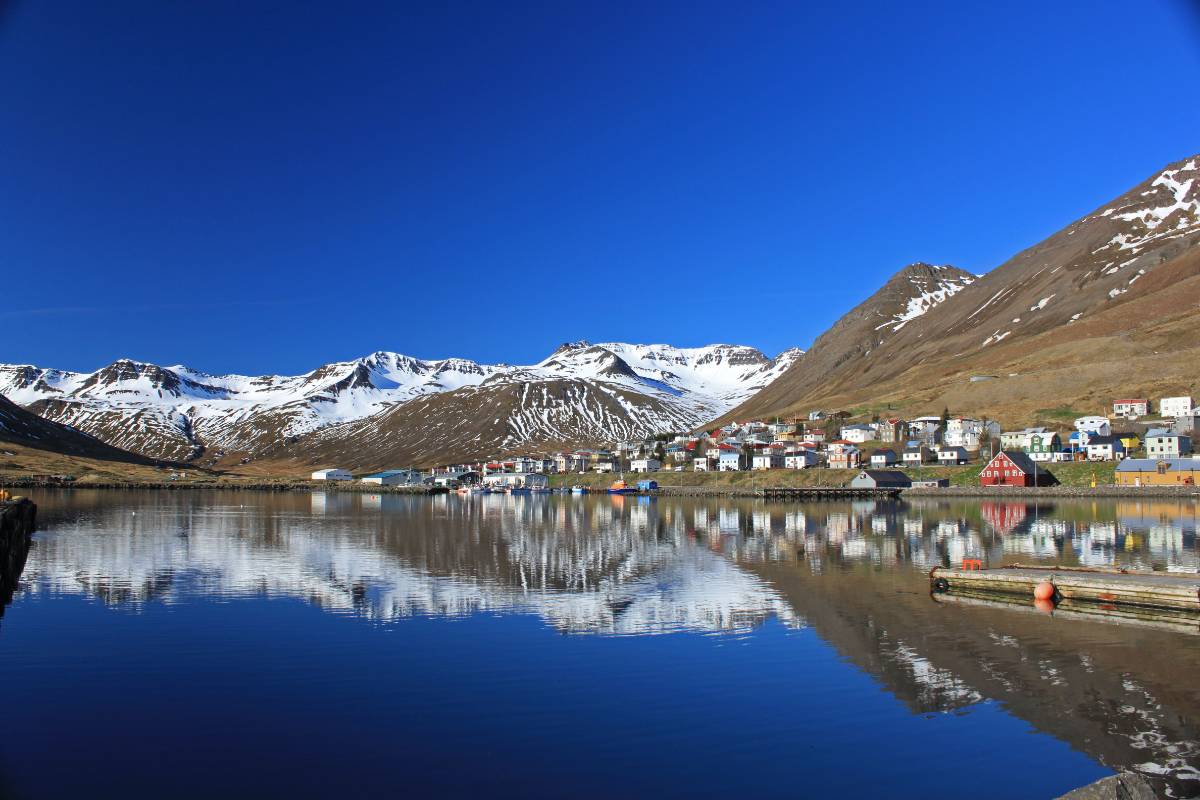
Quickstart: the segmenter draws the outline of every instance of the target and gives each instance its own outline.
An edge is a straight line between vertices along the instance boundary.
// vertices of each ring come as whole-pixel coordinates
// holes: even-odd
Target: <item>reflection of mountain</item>
[[[604,506],[568,518],[548,515],[549,503],[501,498],[478,504],[430,504],[423,498],[366,496],[365,508],[406,513],[403,528],[389,526],[377,534],[343,526],[336,510],[358,497],[313,497],[313,510],[320,515],[255,516],[234,508],[144,510],[137,515],[113,511],[82,523],[59,525],[44,536],[24,575],[30,592],[87,593],[113,603],[176,602],[195,595],[227,597],[274,596],[306,599],[325,609],[387,620],[417,615],[455,616],[484,611],[537,614],[562,631],[645,635],[680,630],[743,631],[774,615],[788,624],[799,624],[789,608],[763,583],[725,559],[680,537],[660,537],[632,512],[622,523],[622,514]],[[453,510],[459,516],[453,529],[437,522]]]
[[[916,713],[963,711],[988,700],[1001,703],[1015,716],[1109,765],[1155,776],[1181,797],[1196,793],[1200,747],[1196,638],[1167,631],[1035,615],[1003,608],[941,606],[928,598],[927,569],[971,554],[996,562],[1043,558],[1062,563],[1113,563],[1181,569],[1196,565],[1195,504],[1071,504],[984,508],[978,503],[945,502],[778,505],[741,501],[539,497],[430,498],[393,495],[209,495],[184,493],[125,498],[139,513],[97,494],[75,489],[66,508],[42,517],[45,529],[21,579],[29,592],[83,593],[127,606],[210,597],[278,596],[308,601],[330,611],[386,621],[413,615],[458,615],[480,612],[535,614],[560,631],[618,634],[747,630],[772,615],[789,625],[805,625]]]

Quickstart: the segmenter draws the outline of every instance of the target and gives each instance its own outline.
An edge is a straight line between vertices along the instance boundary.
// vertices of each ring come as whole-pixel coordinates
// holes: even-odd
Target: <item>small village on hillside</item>
[[[1115,462],[1113,482],[1119,486],[1194,486],[1200,476],[1200,454],[1193,453],[1193,436],[1200,423],[1200,409],[1190,396],[1161,397],[1155,407],[1149,399],[1115,399],[1110,415],[1085,415],[1074,419],[1070,430],[1056,430],[1043,426],[1004,431],[996,421],[943,414],[905,419],[890,416],[855,423],[850,412],[811,411],[804,419],[733,422],[712,430],[688,434],[667,434],[645,440],[618,442],[606,448],[502,458],[440,466],[426,471],[410,468],[394,469],[359,477],[362,482],[379,486],[430,485],[447,488],[480,487],[546,489],[550,475],[740,472],[759,472],[822,469],[859,470],[849,486],[859,488],[937,488],[950,485],[946,477],[922,476],[922,467],[977,467],[977,485],[1027,487],[1056,485],[1053,465],[1080,462]],[[313,480],[354,480],[354,475],[346,469],[330,468],[313,472]]]

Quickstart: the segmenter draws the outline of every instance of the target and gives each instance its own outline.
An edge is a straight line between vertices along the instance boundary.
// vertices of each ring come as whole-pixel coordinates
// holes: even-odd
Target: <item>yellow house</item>
[[[1141,442],[1139,436],[1133,433],[1117,433],[1119,434],[1114,434],[1125,447],[1127,452],[1130,452],[1140,446]]]
[[[1191,458],[1153,459],[1123,459],[1117,466],[1115,474],[1117,486],[1186,485],[1197,485],[1200,480],[1200,460]]]

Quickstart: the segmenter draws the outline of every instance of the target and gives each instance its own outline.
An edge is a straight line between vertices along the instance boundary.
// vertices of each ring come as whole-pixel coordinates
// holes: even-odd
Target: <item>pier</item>
[[[953,595],[1005,601],[1034,601],[1036,587],[1047,582],[1053,587],[1053,597],[1043,601],[1059,603],[1069,608],[1129,613],[1144,616],[1146,611],[1165,611],[1173,614],[1200,615],[1200,575],[1125,571],[1120,569],[1067,567],[1046,567],[1016,564],[991,569],[971,568],[974,564],[964,562],[963,568],[935,567],[930,574],[930,586],[934,595]]]

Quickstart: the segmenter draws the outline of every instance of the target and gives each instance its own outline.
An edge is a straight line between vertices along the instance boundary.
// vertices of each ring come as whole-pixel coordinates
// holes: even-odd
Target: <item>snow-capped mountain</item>
[[[0,394],[48,419],[77,428],[118,447],[156,458],[183,460],[224,453],[303,456],[316,444],[371,461],[382,440],[393,442],[385,459],[418,457],[408,444],[421,440],[420,458],[488,456],[519,447],[575,446],[695,427],[725,412],[773,381],[800,357],[800,350],[789,350],[770,360],[755,348],[727,345],[687,348],[656,345],[566,343],[544,360],[531,366],[486,365],[463,359],[424,360],[382,351],[355,360],[328,364],[301,376],[212,375],[180,365],[166,367],[123,359],[89,374],[23,365],[0,365]]]

